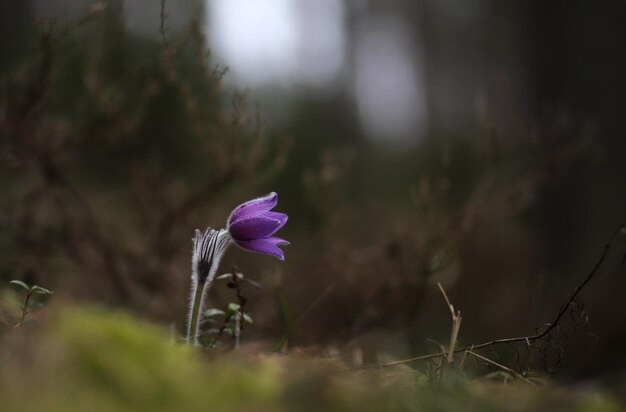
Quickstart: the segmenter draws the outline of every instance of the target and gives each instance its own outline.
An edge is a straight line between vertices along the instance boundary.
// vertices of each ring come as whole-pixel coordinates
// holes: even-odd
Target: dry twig
[[[452,363],[454,359],[455,348],[457,343],[458,335],[460,328],[462,319],[460,311],[455,311],[454,307],[451,303],[442,285],[438,282],[437,284],[450,310],[452,319],[452,329],[450,337],[450,341],[446,357],[446,363]]]
[[[564,305],[560,309],[553,322],[546,324],[547,328],[541,332],[526,336],[498,339],[478,344],[471,344],[461,348],[454,349],[453,344],[455,344],[458,333],[458,328],[456,331],[457,335],[454,334],[454,326],[455,312],[441,285],[438,285],[451,310],[453,321],[453,330],[451,336],[450,347],[447,354],[447,362],[451,362],[451,357],[456,353],[466,352],[476,356],[474,350],[490,347],[500,344],[521,342],[529,346],[533,345],[537,341],[543,339],[550,334],[553,330],[558,329],[559,323],[567,311],[570,305],[575,301],[582,290],[600,271],[605,260],[616,238],[619,234],[626,235],[626,227],[621,227],[614,232],[604,247],[603,252],[590,272],[582,282],[577,286]],[[405,364],[418,361],[431,359],[444,356],[440,353],[429,354],[391,362],[369,365],[365,365],[351,370],[357,370],[387,367]],[[455,315],[459,317],[458,326],[460,329],[460,311]],[[490,364],[496,362],[489,360]],[[504,365],[502,365],[496,363],[499,367]],[[480,357],[484,360],[488,358]]]

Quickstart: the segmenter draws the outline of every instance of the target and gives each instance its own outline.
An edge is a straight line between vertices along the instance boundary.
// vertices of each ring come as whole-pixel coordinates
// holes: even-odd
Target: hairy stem
[[[196,282],[195,290],[192,297],[193,301],[189,304],[190,310],[190,320],[187,337],[187,343],[190,345],[197,345],[198,331],[198,321],[205,284],[205,282],[199,282],[196,280],[193,281]]]
[[[196,346],[199,344],[198,339],[200,327],[200,321],[205,305],[205,298],[217,271],[223,254],[232,241],[226,229],[214,230],[209,227],[203,234],[197,229],[194,241],[194,249],[192,257],[192,289],[190,299],[188,319],[187,344]]]

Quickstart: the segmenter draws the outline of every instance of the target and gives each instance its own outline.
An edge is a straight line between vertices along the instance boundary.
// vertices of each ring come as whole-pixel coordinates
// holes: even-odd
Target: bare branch
[[[452,363],[454,359],[454,354],[460,328],[462,319],[460,315],[460,311],[455,311],[454,307],[451,303],[442,285],[438,282],[437,284],[449,308],[451,313],[452,323],[452,329],[450,337],[450,341],[449,346],[447,352],[446,363]]]
[[[618,234],[626,235],[626,227],[621,227],[612,234],[609,240],[605,245],[602,253],[593,268],[587,276],[576,288],[562,307],[556,316],[553,322],[546,324],[547,328],[541,332],[526,336],[498,339],[478,344],[470,344],[458,349],[450,349],[448,353],[448,360],[454,354],[464,352],[468,352],[475,356],[474,350],[490,347],[500,344],[522,342],[530,347],[539,340],[545,339],[550,333],[559,328],[559,323],[567,311],[570,305],[576,300],[583,289],[600,271],[613,244]],[[431,359],[445,356],[441,353],[434,353],[406,359],[384,363],[363,366],[349,370],[356,370],[387,367],[400,365],[418,361]],[[450,309],[454,320],[455,314],[454,309],[441,285],[438,285]],[[564,357],[564,349],[556,346],[551,348],[556,351],[560,362]],[[460,324],[460,311],[458,314]],[[451,348],[452,346],[452,337],[451,335]]]
[[[511,374],[517,378],[522,380],[528,382],[521,374],[510,368],[481,355],[469,350],[467,350],[463,353],[471,355],[481,360],[499,368]]]

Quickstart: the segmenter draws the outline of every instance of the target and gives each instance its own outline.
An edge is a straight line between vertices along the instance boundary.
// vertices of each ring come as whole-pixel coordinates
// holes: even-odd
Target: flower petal
[[[237,241],[236,244],[242,248],[250,251],[267,254],[277,257],[280,261],[284,260],[284,252],[277,246],[282,245],[289,245],[290,243],[283,239],[276,237],[270,237],[268,238],[244,241]]]
[[[288,215],[284,213],[276,212],[267,212],[263,214],[263,217],[265,217],[277,220],[280,222],[279,226],[275,231],[274,233],[284,226],[287,222],[288,218]],[[269,234],[272,235],[273,233]]]
[[[230,225],[228,229],[232,237],[236,240],[250,240],[268,237],[274,233],[280,228],[281,224],[280,220],[262,216],[239,220],[235,223]]]
[[[270,210],[276,206],[278,201],[277,194],[276,192],[272,192],[267,195],[259,198],[248,201],[236,207],[230,215],[227,221],[227,227],[241,220],[258,216]]]

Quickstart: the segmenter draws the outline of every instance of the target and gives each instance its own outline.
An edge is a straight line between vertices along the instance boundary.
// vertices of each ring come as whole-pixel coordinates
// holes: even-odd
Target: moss
[[[408,367],[361,372],[347,371],[339,364],[328,360],[294,356],[254,356],[234,354],[211,357],[205,353],[172,343],[166,332],[159,327],[138,321],[127,314],[92,308],[64,307],[51,316],[44,328],[37,330],[15,330],[2,344],[2,367],[0,371],[0,403],[4,411],[144,411],[379,411],[383,410],[406,411],[533,411],[540,410],[563,411],[616,411],[624,409],[611,397],[598,392],[575,392],[551,385],[535,386],[521,382],[508,384],[472,381],[459,376],[442,384],[431,383],[425,376]]]
[[[3,397],[10,410],[40,410],[44,404],[47,411],[87,410],[92,411],[130,411],[145,410],[158,411],[181,410],[190,411],[211,409],[216,410],[266,410],[280,395],[276,366],[267,362],[249,362],[244,367],[236,362],[207,362],[201,354],[193,353],[187,346],[173,345],[165,332],[154,326],[138,322],[125,314],[90,308],[86,309],[66,308],[58,313],[41,334],[31,334],[27,339],[35,339],[22,349],[29,352],[28,359],[10,362],[10,366],[3,374]]]

